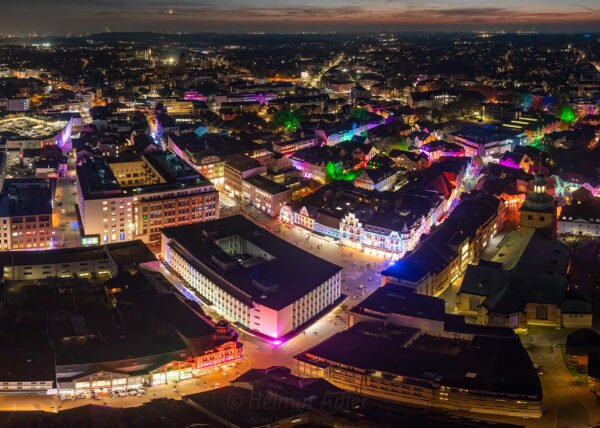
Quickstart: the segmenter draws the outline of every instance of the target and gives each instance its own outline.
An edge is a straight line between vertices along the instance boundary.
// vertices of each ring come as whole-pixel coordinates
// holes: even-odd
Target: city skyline
[[[293,32],[412,31],[466,31],[481,30],[502,31],[533,30],[541,32],[587,32],[600,31],[600,8],[591,0],[584,0],[573,3],[535,0],[526,4],[513,0],[501,3],[468,1],[459,2],[434,0],[421,3],[402,0],[326,0],[322,1],[270,0],[247,1],[241,0],[178,0],[174,1],[156,0],[143,1],[133,0],[120,1],[102,0],[77,3],[61,0],[50,3],[34,0],[26,0],[5,5],[1,21],[4,33],[89,33],[117,31],[212,32]]]

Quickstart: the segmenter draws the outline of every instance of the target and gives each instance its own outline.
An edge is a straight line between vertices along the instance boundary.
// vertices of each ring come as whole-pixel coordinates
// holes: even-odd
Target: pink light
[[[278,339],[279,340],[275,340],[271,342],[274,346],[279,346],[283,343],[282,341]]]

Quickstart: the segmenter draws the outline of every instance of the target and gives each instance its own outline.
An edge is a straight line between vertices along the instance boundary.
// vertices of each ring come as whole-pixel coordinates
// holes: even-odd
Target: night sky
[[[542,32],[571,32],[600,31],[600,2],[596,0],[578,0],[574,3],[557,0],[446,1],[440,0],[181,0],[3,0],[0,13],[0,32],[76,33],[109,31],[234,32],[260,31],[273,32],[320,31],[371,31],[386,30],[403,31],[426,30],[534,30]]]

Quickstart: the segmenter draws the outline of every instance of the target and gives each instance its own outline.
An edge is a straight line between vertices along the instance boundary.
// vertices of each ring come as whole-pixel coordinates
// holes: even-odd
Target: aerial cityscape
[[[0,427],[600,427],[600,6],[593,0],[569,5],[554,1],[459,2],[374,0],[140,1],[46,2],[26,0],[2,6],[0,39]]]

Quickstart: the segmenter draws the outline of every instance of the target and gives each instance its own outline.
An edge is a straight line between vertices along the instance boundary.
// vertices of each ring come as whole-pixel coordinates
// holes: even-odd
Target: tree
[[[350,113],[350,117],[356,119],[361,120],[365,120],[369,118],[370,114],[366,109],[356,107],[352,109]]]
[[[293,111],[288,108],[284,108],[276,113],[273,117],[273,123],[279,127],[284,129],[289,132],[295,132],[300,125],[300,111]]]
[[[565,106],[561,107],[558,113],[558,116],[562,122],[567,124],[570,127],[572,123],[576,120],[576,115],[574,109],[569,105],[563,105]]]

